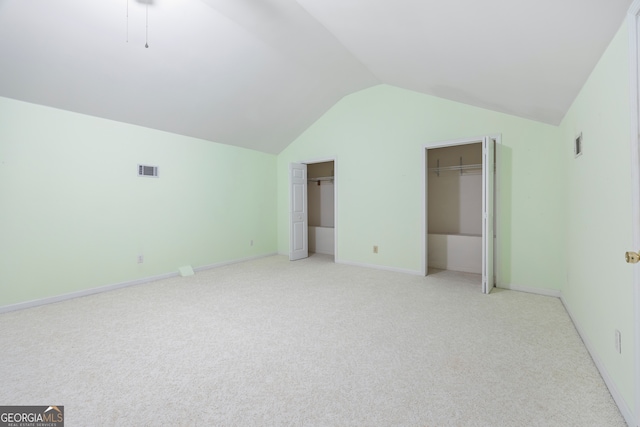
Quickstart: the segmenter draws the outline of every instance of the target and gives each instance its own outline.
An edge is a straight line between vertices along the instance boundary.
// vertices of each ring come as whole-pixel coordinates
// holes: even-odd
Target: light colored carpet
[[[336,264],[321,255],[295,262],[276,256],[221,268],[45,306],[0,315],[0,405],[64,405],[67,426],[395,426],[626,426],[559,299],[498,289],[488,297],[480,293],[479,276],[443,271],[425,278]]]

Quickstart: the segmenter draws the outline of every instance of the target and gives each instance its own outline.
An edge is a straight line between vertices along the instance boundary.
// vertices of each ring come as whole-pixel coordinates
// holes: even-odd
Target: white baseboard
[[[573,315],[570,308],[561,294],[560,299],[590,355],[609,390],[617,406],[627,423],[630,427],[637,426],[633,412],[631,411],[602,362],[595,351],[594,348],[589,340],[583,332],[582,328]]]
[[[243,258],[226,261],[221,262],[194,268],[194,271],[197,272],[215,268],[249,261],[267,257],[272,256],[278,255],[277,251],[272,253],[264,254]]]
[[[317,250],[316,248],[315,252],[309,252],[309,255],[315,254],[319,254],[328,255],[334,256],[334,253],[329,251],[327,251]]]
[[[8,305],[0,307],[0,314],[2,313],[30,308],[77,298],[91,295],[115,290],[126,287],[133,286],[173,277],[178,275],[177,270],[176,272],[147,277],[130,281],[107,285],[63,294],[55,296]]]
[[[550,289],[529,287],[525,286],[521,286],[510,284],[496,286],[501,289],[505,289],[522,292],[530,293],[540,295],[553,297],[560,298],[561,296],[561,291]]]
[[[354,266],[374,269],[395,272],[406,274],[424,276],[424,274],[417,270],[402,269],[388,266],[371,264],[355,262],[342,260],[337,258],[334,253],[329,255],[334,255],[334,262],[337,264],[349,265]],[[279,252],[278,255],[283,255],[288,257],[290,254]]]
[[[381,265],[370,264],[340,260],[336,259],[335,262],[337,264],[341,264],[354,266],[374,269],[394,272],[406,274],[424,276],[421,272],[417,270],[413,270],[403,269]]]
[[[0,314],[59,302],[100,293],[107,292],[127,287],[134,286],[173,277],[180,275],[177,269],[175,272],[167,273],[104,286],[87,289],[50,297],[7,305],[5,306],[0,306]],[[276,255],[276,252],[272,253],[227,261],[195,268],[195,272],[257,259],[274,255]]]

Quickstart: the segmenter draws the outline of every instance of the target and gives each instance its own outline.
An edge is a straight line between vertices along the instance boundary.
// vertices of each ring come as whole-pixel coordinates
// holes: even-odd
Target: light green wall
[[[499,168],[498,236],[500,251],[498,255],[500,285],[559,290],[565,280],[564,210],[564,157],[557,127],[543,124],[385,85],[381,85],[346,96],[278,156],[278,248],[280,253],[288,253],[289,238],[288,219],[288,163],[294,161],[304,161],[333,156],[337,158],[336,170],[337,206],[337,257],[341,261],[376,265],[417,272],[421,270],[423,252],[421,235],[423,224],[422,191],[423,171],[422,166],[423,144],[498,133],[502,133]],[[372,245],[379,245],[379,254],[373,254]]]
[[[177,271],[178,267],[189,264],[195,267],[276,252],[276,156],[7,99],[0,99],[0,306],[8,305]],[[137,163],[158,165],[160,178],[138,178]],[[144,253],[145,263],[137,264],[138,253]]]
[[[568,268],[567,283],[562,289],[564,300],[629,406],[633,408],[634,341],[632,268],[624,262],[624,252],[632,247],[630,128],[630,101],[628,45],[628,27],[623,25],[590,77],[561,124],[564,163],[567,171],[567,188],[568,200],[566,237],[568,244]],[[584,154],[576,159],[573,154],[574,139],[581,131],[583,135]],[[614,346],[614,329],[619,329],[622,334],[622,354],[616,354]]]

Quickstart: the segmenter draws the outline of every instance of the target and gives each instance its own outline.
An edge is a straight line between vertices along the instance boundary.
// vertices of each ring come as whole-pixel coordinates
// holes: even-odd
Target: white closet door
[[[428,202],[429,198],[429,157],[428,155],[429,149],[424,149],[424,164],[423,168],[425,172],[424,173],[424,222],[425,222],[424,229],[424,272],[425,276],[429,274],[429,226],[428,228],[429,220],[429,206]]]
[[[494,203],[495,144],[494,140],[486,136],[483,140],[483,165],[482,169],[483,179],[482,187],[483,197],[483,203],[482,252],[482,292],[489,295],[494,286]]]
[[[307,199],[307,165],[303,164],[291,163],[289,168],[290,184],[290,261],[308,258],[308,222]]]

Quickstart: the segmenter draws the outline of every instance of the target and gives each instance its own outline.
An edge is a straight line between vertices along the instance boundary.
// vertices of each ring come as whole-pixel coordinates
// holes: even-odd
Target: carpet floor
[[[603,381],[559,299],[498,289],[488,296],[481,294],[479,276],[445,271],[422,277],[336,264],[324,255],[293,262],[280,255],[200,272],[191,277],[178,277],[0,315],[0,379],[0,405],[64,405],[66,426],[581,426],[626,426]]]

